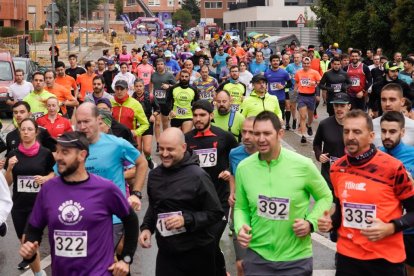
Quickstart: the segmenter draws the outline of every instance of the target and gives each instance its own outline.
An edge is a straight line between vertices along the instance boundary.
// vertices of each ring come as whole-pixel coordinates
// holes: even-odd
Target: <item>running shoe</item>
[[[156,152],[159,153],[159,143],[156,143]]]
[[[287,124],[286,123],[285,130],[290,130],[290,126],[291,125]]]
[[[147,160],[148,164],[148,168],[152,170],[153,168],[154,170],[154,164],[151,158],[150,158],[148,159]]]
[[[20,270],[24,270],[29,268],[29,264],[30,264],[28,261],[23,259],[18,265],[17,268]]]
[[[3,222],[0,226],[0,236],[3,237],[6,235],[8,228],[7,224],[5,223],[7,222]]]
[[[307,143],[306,137],[302,135],[301,140],[302,145],[303,144]]]
[[[310,137],[311,136],[313,135],[313,131],[311,126],[307,126],[307,133]]]
[[[294,129],[295,131],[296,127],[297,121],[298,120],[294,119],[292,125],[292,129]]]

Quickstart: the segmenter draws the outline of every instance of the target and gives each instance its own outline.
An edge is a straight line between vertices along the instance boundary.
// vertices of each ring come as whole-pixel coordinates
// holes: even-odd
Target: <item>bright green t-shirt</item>
[[[248,247],[268,261],[292,261],[312,257],[312,251],[311,236],[299,238],[293,232],[294,219],[304,219],[312,223],[314,230],[317,231],[317,219],[322,216],[324,211],[330,209],[332,204],[332,194],[321,174],[310,159],[282,147],[278,158],[268,163],[259,159],[258,153],[253,154],[239,163],[236,173],[236,201],[234,211],[234,221],[237,234],[242,226],[247,223],[251,228],[252,239]],[[311,195],[316,201],[310,211],[310,199]]]
[[[230,127],[230,130],[236,139],[236,140],[240,141],[242,126],[245,118],[242,114],[238,112],[234,112],[233,122]],[[220,115],[217,110],[216,108],[214,111],[214,119],[211,124],[222,129],[225,131],[229,131],[229,124],[230,116],[231,112],[225,115]]]
[[[173,91],[172,95],[174,100],[173,107],[173,111],[174,111],[176,115],[175,119],[189,119],[193,116],[191,108],[192,108],[192,103],[195,99],[196,95],[195,96],[196,91],[190,87],[184,88],[177,86],[177,87],[173,89]]]
[[[39,93],[35,93],[35,91],[30,92],[27,96],[22,99],[30,105],[32,116],[36,119],[48,113],[46,106],[46,100],[51,97],[56,97],[55,95],[45,90],[43,90]]]

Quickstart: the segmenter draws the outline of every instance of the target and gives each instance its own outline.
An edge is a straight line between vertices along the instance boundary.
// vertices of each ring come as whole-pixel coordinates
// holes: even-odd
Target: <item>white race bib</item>
[[[257,204],[257,211],[259,216],[267,218],[273,220],[288,220],[289,218],[290,200],[291,199],[287,198],[267,197],[259,194]]]
[[[360,86],[360,78],[356,77],[352,77],[350,78],[351,84],[351,86]]]
[[[281,84],[278,82],[273,82],[275,83],[270,83],[270,90],[275,91],[276,90],[280,90],[277,86]]]
[[[240,111],[239,110],[240,105],[236,104],[232,104],[231,106],[231,110],[234,112]]]
[[[337,93],[341,91],[342,84],[331,84],[331,88],[332,87],[334,92]]]
[[[308,78],[304,78],[300,79],[300,82],[301,86],[305,87],[310,86],[310,79]]]
[[[17,176],[17,191],[19,192],[34,193],[38,193],[40,190],[40,185],[36,183],[35,184],[35,180],[34,176]]]
[[[194,153],[198,155],[200,164],[200,167],[212,167],[216,166],[217,162],[217,149],[215,148],[211,148],[207,149],[204,149],[194,150]]]
[[[164,90],[155,90],[154,92],[154,96],[158,99],[165,99],[166,97],[166,91]]]
[[[209,92],[203,92],[205,91],[199,93],[199,97],[200,99],[209,100],[213,99],[213,96],[211,91]]]
[[[177,107],[177,115],[186,115],[187,113],[187,108],[185,108]]]
[[[70,258],[81,257],[87,257],[87,240],[88,238],[87,231],[78,231],[58,230],[54,230],[55,256],[66,257]]]
[[[366,219],[371,218],[376,218],[376,205],[356,203],[344,202],[342,206],[343,216],[343,224],[345,227],[359,229],[365,229],[373,224]]]
[[[169,217],[176,215],[178,215],[182,216],[182,212],[180,211],[176,212],[162,213],[158,214],[158,218],[156,226],[161,235],[161,236],[166,237],[170,236],[175,235],[186,232],[185,226],[178,229],[172,229],[168,230],[166,227],[166,223],[165,220]]]

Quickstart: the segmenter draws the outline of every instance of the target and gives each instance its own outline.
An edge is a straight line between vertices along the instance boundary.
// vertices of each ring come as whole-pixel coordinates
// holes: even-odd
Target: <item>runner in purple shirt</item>
[[[138,220],[135,213],[118,187],[108,180],[87,172],[85,168],[85,161],[89,151],[89,143],[84,134],[78,132],[64,133],[57,141],[56,159],[60,176],[54,178],[43,185],[39,193],[26,230],[26,239],[20,250],[20,255],[29,262],[35,259],[37,250],[41,241],[43,230],[47,225],[48,229],[52,260],[52,275],[127,275],[137,246],[138,228]],[[125,243],[119,261],[114,262],[114,249],[112,241],[112,215],[117,215],[122,221],[125,231]]]

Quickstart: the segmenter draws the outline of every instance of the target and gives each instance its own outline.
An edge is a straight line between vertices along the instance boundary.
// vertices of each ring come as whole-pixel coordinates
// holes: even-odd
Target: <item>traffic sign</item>
[[[296,27],[300,28],[304,28],[305,26],[305,24],[300,23],[296,25],[298,26]]]
[[[304,16],[301,14],[300,14],[297,19],[296,22],[296,23],[298,26],[299,27],[300,27],[299,24],[304,25],[302,26],[303,28],[306,23],[306,20]]]
[[[47,8],[47,16],[46,21],[51,24],[52,24],[52,20],[54,24],[57,24],[59,20],[59,10],[56,3],[52,2]]]

